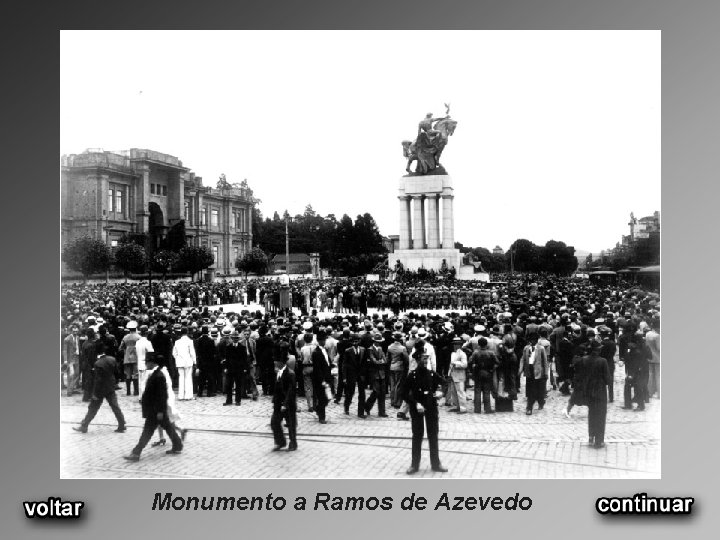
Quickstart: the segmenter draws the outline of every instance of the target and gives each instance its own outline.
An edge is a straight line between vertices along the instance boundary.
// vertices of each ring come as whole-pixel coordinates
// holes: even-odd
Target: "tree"
[[[526,272],[535,272],[539,270],[539,247],[527,239],[517,239],[510,247],[505,256],[509,267],[512,258],[512,265],[515,271]]]
[[[62,258],[69,268],[82,274],[84,281],[91,275],[106,272],[110,268],[112,260],[112,255],[108,246],[100,240],[93,239],[89,236],[82,236],[74,239],[65,244],[62,251]]]
[[[128,238],[124,237],[115,251],[114,258],[116,267],[123,271],[127,283],[129,273],[142,273],[145,269],[147,262],[147,256],[145,250],[139,245]]]
[[[552,273],[556,275],[567,275],[571,274],[578,268],[578,261],[574,254],[574,248],[566,246],[564,242],[550,240],[539,251],[539,265],[538,270]]]
[[[251,251],[246,253],[242,258],[238,258],[236,262],[236,268],[240,271],[245,273],[246,277],[248,273],[254,273],[258,275],[264,275],[267,271],[269,260],[264,251],[257,247],[254,247]]]
[[[307,204],[309,205],[306,205],[305,210],[303,216],[305,218],[311,218],[316,217],[316,213],[313,209],[311,204]]]
[[[193,277],[196,273],[205,269],[214,264],[214,257],[212,253],[208,248],[199,246],[187,246],[182,248],[178,254],[178,266],[180,270],[190,272]]]
[[[160,250],[152,255],[150,262],[150,266],[151,270],[161,274],[163,279],[165,281],[167,273],[173,270],[178,265],[178,254],[168,250]]]

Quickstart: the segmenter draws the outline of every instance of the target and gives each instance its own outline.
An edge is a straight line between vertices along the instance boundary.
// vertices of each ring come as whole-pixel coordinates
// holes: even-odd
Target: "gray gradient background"
[[[560,536],[563,531],[588,538],[639,536],[670,538],[688,532],[695,538],[712,536],[717,524],[717,411],[712,407],[715,373],[704,364],[717,359],[697,332],[716,333],[709,309],[717,307],[717,287],[708,278],[716,264],[717,242],[710,220],[716,218],[718,131],[720,5],[715,1],[468,1],[358,2],[275,2],[121,2],[104,9],[99,2],[54,2],[49,8],[15,2],[3,4],[3,151],[6,169],[2,221],[7,250],[14,258],[2,265],[4,367],[0,403],[3,421],[0,442],[0,535],[4,538],[139,538],[169,534],[180,539],[227,533],[265,537],[310,537],[311,532],[348,538],[408,533],[425,537],[482,534]],[[59,264],[58,99],[58,30],[85,28],[194,28],[565,29],[661,29],[663,57],[663,381],[663,462],[662,481],[96,481],[59,480],[57,395]],[[335,495],[391,495],[397,507],[388,512],[223,513],[151,513],[152,494],[168,490],[180,495],[264,495],[270,492],[290,498],[326,490]],[[415,512],[411,516],[397,508],[400,498],[412,491],[434,501],[444,490],[453,495],[511,495],[517,491],[535,501],[530,512]],[[693,518],[607,518],[594,512],[594,499],[604,495],[630,495],[645,491],[655,495],[696,496]],[[24,519],[21,501],[53,496],[86,501],[85,517],[78,522],[37,522]],[[412,76],[419,76],[422,46],[432,46],[429,38],[397,63]],[[122,73],[108,72],[109,80],[88,80],[88,84],[106,85]],[[592,204],[592,197],[577,188],[581,204]],[[690,260],[705,271],[684,272]],[[701,376],[685,368],[689,363],[703,371]],[[708,250],[716,260],[705,260]]]

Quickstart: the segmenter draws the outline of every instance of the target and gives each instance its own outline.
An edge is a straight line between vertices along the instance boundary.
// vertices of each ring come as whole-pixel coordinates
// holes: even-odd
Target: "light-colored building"
[[[246,183],[227,185],[222,189],[203,186],[202,178],[197,176],[176,157],[151,150],[134,148],[126,151],[111,152],[93,148],[79,154],[64,155],[61,159],[61,243],[85,234],[103,240],[115,247],[123,234],[146,233],[158,247],[166,236],[169,229],[183,220],[188,244],[208,247],[215,257],[214,271],[223,274],[237,274],[234,261],[252,249],[252,215],[254,203],[253,193]]]
[[[496,245],[494,249],[493,247],[492,253],[495,255],[504,255],[504,251],[500,246]]]

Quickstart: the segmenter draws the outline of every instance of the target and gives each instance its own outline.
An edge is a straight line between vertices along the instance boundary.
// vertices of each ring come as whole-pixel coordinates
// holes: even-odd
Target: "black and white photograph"
[[[471,30],[242,30],[234,31],[62,30],[60,39],[60,271],[60,303],[58,460],[62,479],[661,479],[661,240],[661,36],[658,30],[489,31]]]

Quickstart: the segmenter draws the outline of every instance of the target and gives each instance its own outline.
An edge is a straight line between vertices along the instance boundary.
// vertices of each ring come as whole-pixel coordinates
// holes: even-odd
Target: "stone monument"
[[[389,267],[394,268],[398,261],[406,270],[417,270],[422,267],[439,271],[444,264],[449,268],[455,268],[457,278],[484,279],[475,273],[475,266],[463,265],[460,251],[454,247],[454,190],[453,181],[439,160],[450,136],[454,134],[457,122],[449,117],[449,105],[446,104],[446,117],[436,118],[430,113],[419,123],[416,141],[403,141],[404,156],[408,159],[406,168],[407,174],[399,179],[399,212],[400,220],[398,249],[389,255]],[[410,170],[413,161],[417,162],[415,171]]]

